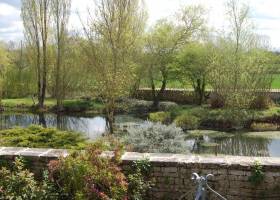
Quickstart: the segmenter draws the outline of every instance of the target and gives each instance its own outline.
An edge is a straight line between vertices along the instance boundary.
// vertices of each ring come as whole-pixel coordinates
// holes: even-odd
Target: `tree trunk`
[[[153,107],[155,110],[159,110],[159,105],[161,98],[162,100],[163,94],[165,91],[167,83],[167,76],[163,71],[162,73],[162,78],[163,76],[162,83],[161,87],[158,93],[156,94],[156,92],[153,93],[156,95],[152,96],[154,97],[153,102]],[[155,91],[155,88],[154,89]]]
[[[198,105],[202,105],[205,99],[205,80],[197,79],[196,82],[195,87],[194,85],[195,97],[196,102]]]
[[[44,103],[46,94],[46,90],[47,68],[47,3],[48,2],[44,1],[43,12],[43,17],[42,34],[42,44],[43,58],[42,75],[42,82],[39,101],[39,108],[42,109],[44,108]]]

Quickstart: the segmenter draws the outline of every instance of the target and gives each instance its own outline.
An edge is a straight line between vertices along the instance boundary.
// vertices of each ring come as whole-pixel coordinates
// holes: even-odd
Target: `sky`
[[[186,5],[194,4],[203,5],[207,11],[207,18],[211,27],[219,30],[226,29],[227,25],[227,19],[225,16],[225,4],[226,0],[145,0],[146,5],[149,15],[148,25],[150,26],[155,23],[160,18],[172,16],[179,9]],[[250,14],[255,24],[257,33],[269,37],[272,48],[280,50],[280,0],[239,0],[246,2],[250,5],[251,10]],[[18,41],[23,39],[23,27],[20,15],[21,0],[0,0],[0,40],[9,41]],[[77,14],[78,11],[82,17],[86,17],[87,9],[92,4],[93,0],[72,0],[72,10],[70,20],[70,30],[77,30],[81,29],[80,19]]]

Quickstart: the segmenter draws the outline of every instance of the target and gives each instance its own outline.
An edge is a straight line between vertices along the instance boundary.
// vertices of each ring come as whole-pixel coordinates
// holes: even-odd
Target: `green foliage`
[[[257,185],[261,183],[264,179],[265,175],[263,171],[263,167],[260,162],[256,161],[255,162],[253,167],[252,165],[252,173],[250,177],[249,176],[249,180],[253,185]]]
[[[76,148],[84,146],[85,142],[85,138],[83,138],[81,134],[65,131],[61,131],[54,128],[45,128],[38,126],[33,125],[26,128],[16,128],[5,130],[0,131],[0,138],[1,136],[0,145],[3,146],[21,147],[40,148],[63,148],[67,149]]]
[[[188,133],[187,137],[190,138],[200,138],[204,136],[208,136],[209,138],[218,139],[230,137],[232,137],[235,135],[225,132],[214,131],[208,130],[195,130],[191,131],[188,131]]]
[[[252,123],[250,128],[254,131],[274,131],[278,130],[278,128],[277,124],[267,123],[259,123],[253,122],[255,123]]]
[[[181,116],[176,117],[175,122],[176,126],[179,127],[180,127],[184,130],[190,130],[197,129],[199,127],[200,123],[200,119],[197,117],[192,115],[186,114],[182,114],[184,115],[179,115]]]
[[[151,170],[151,165],[148,160],[140,160],[138,161],[134,161],[131,166],[129,166],[127,171],[126,174],[128,182],[128,189],[129,199],[132,200],[141,200],[146,199],[147,191],[151,188],[152,184],[153,184],[151,178],[150,180]]]
[[[125,144],[131,145],[133,151],[139,152],[172,153],[184,153],[189,152],[189,147],[185,141],[185,136],[182,130],[174,125],[169,125],[169,126],[158,123],[155,124],[150,122],[148,122],[136,127],[131,127],[127,129],[128,133],[122,138]]]
[[[149,120],[151,120],[153,122],[159,122],[165,124],[167,124],[171,122],[171,114],[168,112],[158,112],[154,113],[150,113],[149,116]]]
[[[16,158],[14,164],[14,170],[10,170],[6,168],[1,168],[0,173],[0,199],[31,200],[53,200],[58,199],[58,194],[55,190],[53,183],[48,180],[48,174],[46,173],[42,182],[40,181],[36,181],[33,173],[26,169],[24,169],[23,160],[19,158]]]
[[[208,76],[210,69],[209,48],[205,45],[198,43],[192,43],[188,44],[178,53],[175,65],[178,67],[178,76],[180,77],[181,81],[185,83],[187,89],[187,87],[190,82],[195,93],[195,103],[200,105],[204,102],[205,98],[205,90],[208,83]]]
[[[121,171],[119,164],[120,153],[118,149],[116,149],[114,155],[111,157],[104,156],[101,155],[106,146],[101,141],[93,144],[84,151],[82,152],[75,152],[71,155],[65,158],[59,159],[61,160],[49,162],[50,177],[55,181],[57,187],[61,190],[65,197],[65,199],[86,199],[107,200],[111,199],[118,200],[123,200],[127,195],[127,184],[125,176]]]

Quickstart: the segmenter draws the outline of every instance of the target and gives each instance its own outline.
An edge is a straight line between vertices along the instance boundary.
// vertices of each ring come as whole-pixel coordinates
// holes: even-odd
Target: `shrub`
[[[150,113],[149,116],[149,120],[151,120],[153,122],[159,122],[163,124],[167,124],[171,122],[171,113],[167,112],[157,112],[153,113]]]
[[[263,182],[265,175],[263,171],[263,168],[259,161],[255,161],[254,164],[254,166],[252,166],[252,170],[251,175],[249,178],[249,180],[252,184],[256,186],[257,185],[261,183],[262,182]]]
[[[260,95],[258,96],[254,99],[253,100],[251,103],[250,108],[253,109],[269,109],[269,108],[273,103],[271,99],[269,99],[271,98],[265,95]]]
[[[50,162],[49,166],[50,176],[61,190],[65,196],[65,199],[84,199],[107,200],[111,199],[122,200],[126,198],[128,185],[127,184],[126,179],[119,166],[119,159],[120,153],[117,149],[111,158],[107,156],[101,156],[105,145],[99,142],[92,145],[82,152],[76,152],[69,156],[56,161]]]
[[[26,128],[18,128],[20,127],[0,131],[0,138],[1,136],[0,145],[3,146],[21,147],[42,148],[65,148],[67,149],[72,148],[76,148],[85,144],[85,138],[83,138],[81,134],[76,133],[67,131],[61,131],[54,128],[45,128],[38,126],[33,125]]]
[[[26,169],[24,169],[23,160],[19,158],[16,158],[14,164],[14,170],[10,170],[6,168],[1,168],[0,173],[0,199],[11,199],[34,200],[53,200],[58,199],[58,194],[52,182],[48,181],[48,175],[45,173],[43,181],[36,181],[33,173]]]
[[[225,105],[225,100],[223,96],[217,93],[212,93],[210,96],[209,103],[212,109],[213,108],[223,108]]]
[[[169,126],[158,123],[155,124],[151,122],[147,122],[135,128],[132,127],[127,130],[128,131],[127,135],[123,136],[123,140],[125,144],[132,145],[133,151],[141,152],[170,153],[184,153],[189,152],[189,147],[185,141],[185,136],[181,128],[179,128],[174,125],[169,125]]]
[[[255,123],[255,122],[251,124],[251,129],[254,131],[274,131],[278,130],[278,128],[277,124],[267,123]]]
[[[184,130],[191,130],[196,129],[198,128],[200,123],[200,119],[198,117],[188,114],[183,114],[179,116],[175,119],[175,123],[177,127],[181,127]]]
[[[146,196],[147,198],[147,191],[151,188],[152,184],[152,181],[150,180],[151,170],[151,166],[148,160],[141,160],[137,161],[134,161],[128,168],[126,172],[127,179],[129,184],[128,185],[128,189],[129,199],[132,200],[140,200],[145,199]]]
[[[177,106],[178,108],[178,104],[174,102],[164,101],[166,102],[160,102],[159,105],[159,110],[164,111],[169,111],[176,108]]]

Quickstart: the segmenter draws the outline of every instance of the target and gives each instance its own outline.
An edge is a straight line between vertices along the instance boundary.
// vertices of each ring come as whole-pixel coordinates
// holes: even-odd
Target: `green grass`
[[[31,98],[19,98],[17,99],[3,99],[2,101],[2,105],[5,107],[29,107],[33,106],[33,102]],[[47,99],[45,100],[45,104],[47,107],[51,107],[56,105],[56,100],[54,99]]]
[[[88,111],[93,110],[101,112],[104,107],[102,103],[94,101],[88,101],[80,99],[74,99],[70,100],[64,100],[63,105],[66,111]],[[34,106],[33,102],[31,98],[20,98],[16,99],[3,99],[2,101],[2,105],[7,109],[16,110],[20,110],[29,109],[33,106]],[[56,100],[54,99],[46,99],[45,101],[45,105],[47,109],[50,109],[56,106]],[[37,99],[36,102],[37,104]]]
[[[192,85],[190,83],[188,84],[184,84],[182,83],[178,80],[169,80],[167,83],[167,88],[175,88],[184,89],[182,88],[192,89]],[[275,74],[273,77],[274,80],[273,81],[271,87],[273,89],[280,89],[280,74]],[[140,86],[145,88],[149,88],[150,86],[148,81],[142,80]],[[156,88],[161,86],[161,82],[159,81],[155,81]],[[208,85],[207,88],[210,88]]]
[[[280,132],[278,131],[267,131],[263,132],[251,132],[245,133],[242,135],[243,137],[254,138],[269,139],[280,139]]]
[[[272,87],[270,88],[275,89],[280,89],[280,75],[278,74],[279,75],[274,75],[274,79],[272,83]]]

